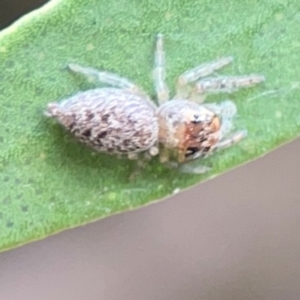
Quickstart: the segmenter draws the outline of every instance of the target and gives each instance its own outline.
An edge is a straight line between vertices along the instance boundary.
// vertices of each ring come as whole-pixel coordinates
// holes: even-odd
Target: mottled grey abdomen
[[[49,103],[47,111],[48,115],[57,119],[64,127],[75,135],[78,139],[94,149],[101,152],[122,153],[140,152],[148,149],[156,143],[158,138],[158,123],[156,115],[156,106],[149,100],[145,96],[134,93],[130,91],[113,88],[100,88],[79,93],[65,100],[55,103]]]

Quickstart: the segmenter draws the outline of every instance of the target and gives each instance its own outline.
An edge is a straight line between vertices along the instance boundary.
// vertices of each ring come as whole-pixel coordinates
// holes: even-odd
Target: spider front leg
[[[236,132],[229,137],[219,141],[213,148],[213,150],[217,150],[227,148],[239,142],[247,136],[247,130],[241,130]]]
[[[176,98],[188,98],[190,94],[189,84],[193,83],[199,79],[207,76],[214,73],[216,71],[223,68],[229,64],[233,61],[233,57],[229,56],[229,57],[220,58],[220,59],[210,62],[201,64],[200,65],[185,72],[178,77],[176,88]],[[205,99],[201,99],[203,100],[199,102],[201,102]]]
[[[219,103],[206,103],[201,105],[212,111],[217,115],[221,116],[222,119],[227,118],[231,118],[235,116],[237,112],[237,108],[234,102],[230,100],[226,100]]]
[[[254,75],[237,76],[209,78],[203,79],[197,82],[193,91],[193,93],[203,95],[207,93],[231,93],[236,91],[242,88],[247,88],[252,87],[264,81],[265,81],[265,77],[261,75],[252,74]]]
[[[158,101],[160,105],[169,100],[169,90],[167,85],[165,81],[166,77],[165,64],[165,55],[163,47],[163,35],[158,33],[157,38],[155,54],[154,70],[153,73],[155,89],[157,96]]]
[[[221,127],[219,131],[219,141],[212,147],[212,151],[229,147],[237,143],[247,136],[247,130],[241,130],[234,133],[231,136],[227,137],[231,131],[233,126],[233,117],[236,115],[237,111],[236,105],[232,101],[228,100],[217,104],[218,103],[205,104],[205,108],[206,107],[214,112],[221,117]]]
[[[130,90],[135,92],[139,92],[140,88],[130,81],[129,80],[118,75],[113,73],[102,71],[89,67],[84,67],[77,64],[69,63],[68,67],[72,72],[81,74],[86,76],[87,77],[91,77],[95,78],[100,82],[116,87],[122,89]]]

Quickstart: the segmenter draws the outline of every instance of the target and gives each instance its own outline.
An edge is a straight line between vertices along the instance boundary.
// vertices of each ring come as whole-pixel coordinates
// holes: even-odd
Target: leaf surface
[[[75,226],[148,204],[172,194],[174,190],[181,190],[225,172],[234,167],[261,156],[280,145],[297,137],[300,131],[300,68],[299,64],[300,38],[299,27],[300,23],[299,0],[283,1],[275,0],[265,1],[251,0],[247,2],[236,0],[223,1],[195,0],[158,1],[154,0],[53,0],[42,8],[28,15],[0,33],[0,101],[1,105],[0,118],[0,249],[5,250]],[[176,77],[185,70],[203,62],[227,55],[233,55],[236,61],[218,74],[239,75],[253,73],[264,74],[267,80],[265,85],[228,95],[211,95],[207,101],[219,101],[230,98],[237,104],[239,113],[235,123],[237,128],[247,128],[249,135],[242,143],[220,152],[202,161],[213,169],[205,175],[188,175],[164,168],[154,159],[134,181],[129,179],[136,163],[103,154],[93,155],[89,149],[77,143],[58,125],[43,116],[43,112],[48,102],[59,100],[96,85],[66,71],[66,65],[71,62],[115,72],[134,81],[154,97],[151,75],[155,37],[159,32],[165,35],[168,83],[173,92]]]

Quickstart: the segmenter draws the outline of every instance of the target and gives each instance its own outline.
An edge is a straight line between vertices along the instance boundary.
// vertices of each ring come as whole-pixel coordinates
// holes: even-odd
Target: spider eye
[[[200,122],[199,115],[195,114],[193,117],[193,119],[192,123],[196,124]]]
[[[189,157],[194,155],[196,153],[200,151],[201,150],[197,147],[188,147],[185,153],[185,157]]]
[[[204,153],[206,153],[210,151],[211,149],[211,147],[205,147],[203,150]]]

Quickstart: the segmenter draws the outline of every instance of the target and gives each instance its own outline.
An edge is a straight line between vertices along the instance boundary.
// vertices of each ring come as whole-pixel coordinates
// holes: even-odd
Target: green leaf
[[[0,250],[8,249],[84,223],[145,205],[172,194],[174,190],[181,190],[222,173],[236,166],[258,157],[299,135],[300,129],[300,69],[299,65],[300,37],[300,5],[298,0],[285,1],[281,0],[258,1],[222,0],[178,0],[168,1],[146,0],[63,0],[50,2],[42,8],[30,14],[0,33],[1,92],[0,133]],[[159,32],[164,34],[167,59],[168,83],[174,90],[174,81],[181,72],[202,62],[232,54],[236,59],[232,66],[226,68],[222,74],[243,74],[256,73],[265,75],[267,80],[265,85],[233,94],[229,97],[238,105],[239,115],[235,123],[237,128],[248,128],[249,137],[236,146],[219,152],[202,162],[213,168],[205,175],[188,175],[164,168],[154,159],[134,182],[129,178],[135,167],[135,163],[103,154],[92,155],[89,149],[77,143],[58,125],[42,115],[47,103],[96,86],[68,72],[65,66],[71,62],[112,71],[131,79],[144,88],[150,95],[154,95],[151,77],[155,36]],[[209,96],[209,101],[227,99],[228,95]]]

